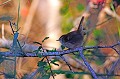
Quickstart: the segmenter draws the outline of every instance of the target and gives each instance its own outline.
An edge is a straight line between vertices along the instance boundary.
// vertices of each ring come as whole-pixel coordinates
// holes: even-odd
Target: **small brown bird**
[[[82,17],[82,18],[79,25],[77,30],[75,31],[70,32],[67,34],[61,36],[57,41],[60,41],[61,44],[66,47],[71,49],[80,47],[82,45],[85,33],[82,26],[82,23],[84,19],[84,17]]]

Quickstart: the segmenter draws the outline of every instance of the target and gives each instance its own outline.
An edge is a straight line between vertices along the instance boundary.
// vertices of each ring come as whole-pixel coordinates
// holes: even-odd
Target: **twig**
[[[60,56],[63,60],[64,61],[65,61],[68,66],[71,72],[72,70],[73,74],[74,72],[71,67],[69,63],[68,63],[64,57],[65,56]]]
[[[112,66],[110,70],[109,70],[107,75],[108,75],[107,79],[108,78],[109,79],[109,75],[111,75],[112,71],[113,72],[120,61],[120,59],[118,59]]]
[[[118,41],[119,42],[110,46],[96,46],[84,47],[83,50],[91,49],[95,49],[106,48],[111,48],[116,51],[116,54],[117,52],[119,56],[120,54],[120,52],[115,48],[113,47],[120,45],[120,42]]]
[[[34,75],[35,76],[38,72],[39,74],[40,68],[36,69],[35,71],[28,75],[26,79],[33,79]]]
[[[44,57],[44,56],[60,56],[61,55],[69,54],[78,51],[78,48],[75,48],[75,49],[63,50],[63,51],[56,51],[56,52],[40,52],[38,54],[39,54]],[[17,57],[38,57],[37,54],[32,51],[36,50],[39,47],[33,46],[33,45],[29,45],[29,44],[27,46],[25,46],[25,48],[23,48],[23,51],[26,51],[26,56],[22,56],[20,53],[17,53]],[[117,43],[109,46],[85,46],[85,47],[83,47],[83,50],[88,50],[88,49],[102,49],[102,48],[111,48],[114,50],[119,54],[119,51],[114,49],[114,47],[120,45],[120,42]],[[7,52],[0,52],[0,55],[2,55],[7,57],[13,57],[15,55],[11,53],[10,51],[7,51]],[[6,44],[5,46],[4,45],[0,47],[5,47],[5,46],[7,47],[6,45],[8,45],[8,44],[4,43],[3,44]],[[31,51],[26,51],[26,48],[27,48],[27,50],[31,50]],[[20,50],[19,52],[23,53]],[[7,42],[9,42],[8,40]],[[10,42],[9,44],[11,44]],[[2,40],[1,40],[2,43]],[[28,49],[28,48],[30,48]],[[9,47],[9,46],[8,46]]]
[[[79,51],[79,53],[82,59],[89,70],[94,78],[94,79],[98,79],[98,78],[95,72],[87,61],[84,55],[83,54],[83,47],[80,48],[82,49],[78,49]]]
[[[51,68],[49,61],[47,57],[45,57],[47,60],[48,65],[50,66],[50,70],[52,74],[53,79],[55,79],[54,74]]]

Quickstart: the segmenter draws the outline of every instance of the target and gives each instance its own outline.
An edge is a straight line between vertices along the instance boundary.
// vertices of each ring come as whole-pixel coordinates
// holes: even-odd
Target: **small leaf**
[[[65,72],[61,70],[53,70],[54,73],[59,74],[65,74]]]
[[[68,78],[72,78],[73,79],[74,78],[74,74],[66,74],[64,75]]]
[[[60,65],[54,62],[59,61],[55,59],[50,62],[51,63],[55,65],[59,66]]]
[[[66,49],[65,48],[65,46],[61,45],[62,50]]]
[[[39,67],[47,65],[47,63],[42,61],[39,61],[38,64]]]
[[[41,41],[43,42],[49,38],[50,37],[45,37],[44,40]]]
[[[42,47],[42,46],[39,46],[38,49],[41,53],[42,49],[41,51]]]
[[[47,71],[52,67],[47,65],[46,65],[44,68],[45,71]]]
[[[113,5],[113,3],[111,3],[110,6],[113,11],[115,11],[115,9]]]

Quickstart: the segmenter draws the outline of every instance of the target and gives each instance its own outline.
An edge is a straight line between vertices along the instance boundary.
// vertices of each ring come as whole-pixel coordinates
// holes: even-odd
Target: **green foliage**
[[[78,4],[76,7],[78,11],[82,11],[86,8],[81,4]]]
[[[46,71],[50,70],[51,66],[47,65],[45,65],[44,70]]]
[[[103,38],[104,35],[102,30],[98,29],[95,29],[93,32],[94,36],[97,38]]]
[[[65,46],[61,45],[62,50],[66,49],[65,48]]]
[[[53,61],[52,59],[50,63],[58,66],[60,65],[55,62],[59,61],[57,59],[53,59]]]
[[[62,8],[60,10],[61,15],[63,16],[62,21],[62,32],[64,33],[68,33],[74,26],[73,25],[73,21],[75,17],[76,15],[77,17],[79,13],[80,16],[81,12],[82,11],[86,8],[82,5],[83,4],[77,3],[73,0],[62,0],[63,4]],[[73,4],[75,5],[72,5]]]
[[[118,34],[120,38],[120,26],[118,26]]]
[[[38,64],[39,67],[44,66],[48,65],[47,64],[47,62],[41,61],[39,61]]]
[[[57,51],[56,48],[51,49],[53,50],[47,50],[47,52],[56,52]]]
[[[61,15],[63,15],[67,14],[68,10],[69,12],[69,7],[70,6],[67,5],[63,6],[60,10]]]
[[[40,59],[42,56],[42,55],[38,53],[41,52],[42,52],[42,46],[40,45],[37,50],[32,51],[35,52],[38,56]]]
[[[66,78],[72,78],[73,79],[74,78],[74,74],[65,74]]]
[[[110,6],[113,11],[115,11],[115,9],[113,5],[113,3],[111,3]]]
[[[51,68],[52,67],[47,64],[49,62],[46,62],[42,60],[38,62],[39,70],[39,71],[41,75],[39,79],[49,79],[51,74],[50,68],[51,70]],[[52,72],[52,74],[53,74],[53,73]]]
[[[62,25],[63,29],[62,27],[62,31],[65,33],[68,33],[73,27],[73,23],[71,22],[64,22]],[[66,30],[66,28],[67,28],[67,29]]]
[[[93,46],[97,45],[97,41],[95,40],[91,40],[88,42],[87,43],[88,46]]]
[[[74,72],[74,73],[70,71],[57,70],[53,70],[54,73],[59,74],[75,74],[73,75],[78,74],[82,75],[87,74],[91,74],[87,72]]]

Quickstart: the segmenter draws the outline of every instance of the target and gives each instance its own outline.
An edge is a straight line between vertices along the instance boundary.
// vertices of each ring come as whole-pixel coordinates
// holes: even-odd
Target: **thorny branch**
[[[63,55],[68,54],[79,51],[82,58],[85,64],[95,79],[97,79],[97,77],[94,70],[92,69],[90,65],[86,60],[84,56],[83,52],[82,52],[81,53],[80,50],[84,50],[83,51],[89,49],[96,49],[107,48],[111,48],[117,52],[119,56],[120,54],[120,53],[115,47],[119,45],[120,45],[120,42],[119,42],[115,44],[110,46],[88,46],[90,47],[87,46],[78,48],[65,50],[61,51],[51,52],[40,52],[37,54],[33,52],[34,53],[26,52],[26,56],[24,57],[31,57],[44,56],[42,57],[51,56],[59,56]],[[9,52],[0,52],[0,55],[3,56],[10,57],[14,57],[15,56],[13,52],[12,54],[9,50]],[[19,53],[17,53],[16,56],[19,57],[23,57],[23,55]],[[111,69],[108,75],[110,75],[111,71],[113,71],[113,67],[112,70]],[[114,65],[116,65],[115,63]]]
[[[25,51],[26,55],[27,56],[21,56],[23,55],[19,53],[23,53],[21,52],[16,54],[18,55],[15,56],[20,57],[37,57],[37,54],[34,52],[32,52],[38,48],[38,46],[30,45],[31,44],[26,44],[24,49],[24,45],[23,47],[23,51],[25,50],[26,52]],[[72,53],[77,51],[79,51],[77,50],[81,48],[76,48],[74,49],[70,49],[61,51],[49,52],[39,52],[38,54],[42,56],[58,56]],[[83,50],[94,49],[99,49],[106,48],[110,48],[114,50],[120,55],[120,53],[115,47],[119,45],[120,45],[120,42],[117,43],[109,46],[87,46],[83,47]],[[8,57],[14,57],[14,54],[9,51],[5,52],[0,52],[0,55]],[[10,42],[12,41],[7,41],[8,44],[4,43],[5,44],[7,44],[0,47],[0,48],[3,47],[5,48],[5,45],[8,49],[9,47],[8,43],[9,44],[12,44]],[[1,42],[4,40],[0,40]],[[33,49],[30,48],[33,47]],[[29,51],[26,50],[30,49],[29,50]]]

